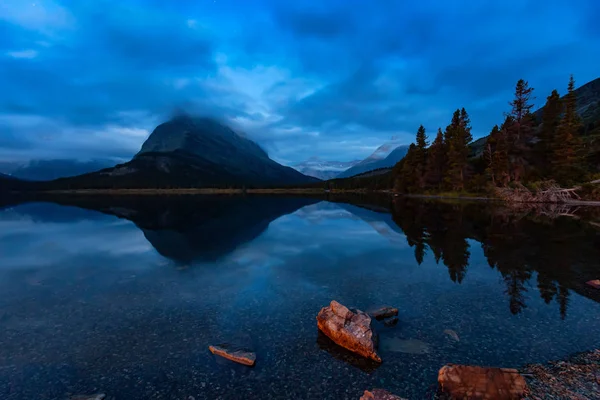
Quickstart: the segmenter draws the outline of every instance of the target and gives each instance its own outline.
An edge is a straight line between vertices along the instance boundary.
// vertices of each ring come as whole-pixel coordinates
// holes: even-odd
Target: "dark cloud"
[[[598,77],[600,33],[596,19],[600,6],[596,0],[550,0],[542,4],[532,1],[476,2],[465,0],[403,2],[391,0],[350,2],[339,0],[292,2],[265,0],[246,2],[235,0],[165,2],[157,0],[99,1],[45,0],[40,9],[18,0],[5,0],[0,21],[0,143],[6,155],[12,146],[25,156],[81,151],[122,157],[135,151],[144,139],[143,133],[178,109],[197,114],[218,116],[262,142],[275,157],[297,161],[315,155],[329,155],[342,160],[368,155],[370,149],[397,133],[408,142],[421,122],[431,132],[447,124],[454,109],[465,106],[471,114],[475,135],[486,134],[505,112],[517,79],[526,79],[535,87],[539,105],[553,88],[563,89],[571,72],[581,84]],[[34,126],[22,124],[23,118],[36,120]]]

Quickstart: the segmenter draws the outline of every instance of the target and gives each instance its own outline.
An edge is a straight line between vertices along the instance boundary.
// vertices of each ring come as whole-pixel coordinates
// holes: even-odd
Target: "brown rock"
[[[256,357],[255,353],[239,349],[231,349],[226,345],[219,345],[217,346],[209,346],[209,350],[214,354],[238,363],[249,366],[255,365]]]
[[[382,389],[374,389],[371,391],[367,391],[366,389],[363,395],[360,399],[361,400],[404,400],[404,399],[398,396],[392,394]]]
[[[494,400],[515,400],[523,398],[526,387],[526,383],[523,377],[514,369],[498,368],[489,368],[473,366],[467,366],[448,364],[440,369],[438,376],[438,382],[442,391],[457,399],[481,400],[485,399]]]
[[[371,326],[371,318],[365,313],[359,310],[351,311],[346,307],[335,301],[332,301],[329,307],[322,308],[317,317],[318,328],[338,345],[362,356],[381,363],[381,359],[375,350],[375,336]]]
[[[373,318],[380,320],[391,317],[398,316],[398,310],[397,308],[389,307],[385,306],[387,307],[382,307],[376,310],[369,312],[369,315]]]
[[[588,285],[594,287],[596,289],[600,289],[600,281],[598,278],[597,280],[593,280],[586,282]]]

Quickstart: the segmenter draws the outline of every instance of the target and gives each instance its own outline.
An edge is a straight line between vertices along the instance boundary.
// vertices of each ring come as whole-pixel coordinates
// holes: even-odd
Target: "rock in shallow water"
[[[374,389],[371,391],[367,391],[366,389],[363,395],[360,399],[361,400],[404,400],[404,399],[398,396],[392,394],[382,389]]]
[[[373,318],[378,319],[376,320],[381,320],[386,318],[398,316],[398,309],[396,308],[385,306],[387,307],[382,307],[373,311],[369,312],[369,315]]]
[[[457,399],[485,400],[515,400],[523,398],[526,387],[526,383],[523,377],[514,369],[500,368],[490,368],[474,366],[467,366],[448,364],[440,369],[438,376],[438,382],[442,391]]]
[[[322,308],[317,317],[318,328],[327,336],[340,346],[360,355],[381,363],[381,359],[376,352],[376,338],[371,326],[371,318],[365,313],[359,310],[351,311],[346,307],[336,301],[332,301],[329,307]]]
[[[230,348],[230,346],[222,344],[217,346],[209,346],[209,350],[214,354],[230,360],[243,365],[251,366],[255,365],[256,357],[255,353],[246,350]]]

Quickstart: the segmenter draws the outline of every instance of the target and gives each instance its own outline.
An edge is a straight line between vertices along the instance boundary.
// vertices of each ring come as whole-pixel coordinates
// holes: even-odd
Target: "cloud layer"
[[[35,158],[127,158],[134,154],[153,127],[177,110],[184,109],[223,118],[261,143],[275,159],[289,164],[314,156],[339,160],[361,159],[394,134],[409,143],[421,122],[431,132],[447,124],[454,108],[466,107],[471,115],[475,136],[485,135],[502,117],[517,79],[524,78],[535,88],[539,106],[554,87],[563,93],[570,73],[582,84],[599,76],[600,32],[595,16],[600,15],[600,3],[594,0],[506,1],[473,2],[468,0],[377,1],[308,0],[304,2],[218,0],[169,2],[98,0],[91,3],[73,0],[4,0],[0,6],[0,161],[25,160]]]

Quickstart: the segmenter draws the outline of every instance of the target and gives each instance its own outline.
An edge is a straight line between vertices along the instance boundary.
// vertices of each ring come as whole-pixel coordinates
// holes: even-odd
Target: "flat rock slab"
[[[240,349],[234,349],[227,345],[223,344],[221,345],[213,346],[209,346],[209,350],[214,354],[221,357],[225,358],[237,363],[249,366],[254,366],[256,359],[256,354],[252,352]]]
[[[448,364],[440,369],[438,376],[438,382],[442,391],[457,399],[484,400],[517,400],[523,398],[527,386],[524,378],[515,369],[497,368],[492,368],[473,366],[467,366]]]
[[[596,289],[600,289],[600,280],[592,280],[587,282],[586,281],[587,285],[588,285]]]
[[[382,307],[368,313],[371,317],[377,319],[377,320],[381,320],[386,318],[398,316],[398,309],[396,308],[385,306],[387,307]]]
[[[368,358],[377,362],[381,362],[381,358],[376,351],[375,335],[372,329],[371,322],[371,318],[365,313],[359,310],[350,311],[349,309],[336,301],[331,301],[330,306],[322,308],[317,317],[317,321],[318,329],[331,339],[338,345],[364,357]]]
[[[360,399],[361,400],[406,400],[398,396],[392,394],[385,390],[381,389],[373,389],[372,391],[367,391],[366,389],[363,395]]]

